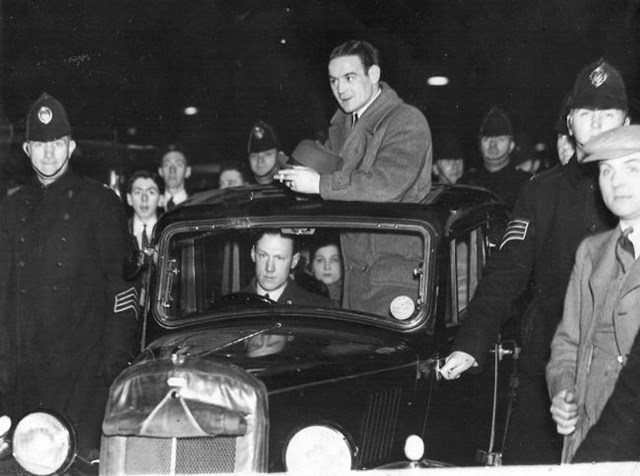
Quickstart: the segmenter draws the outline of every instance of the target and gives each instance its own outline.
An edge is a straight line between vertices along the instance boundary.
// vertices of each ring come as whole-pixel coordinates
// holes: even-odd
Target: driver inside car
[[[300,258],[297,240],[294,235],[285,235],[279,230],[262,230],[258,235],[251,250],[251,257],[255,265],[255,276],[248,285],[243,288],[241,292],[260,295],[279,304],[292,305],[300,305],[318,307],[333,307],[332,301],[325,297],[306,291],[298,285],[290,278],[290,274],[297,264]]]

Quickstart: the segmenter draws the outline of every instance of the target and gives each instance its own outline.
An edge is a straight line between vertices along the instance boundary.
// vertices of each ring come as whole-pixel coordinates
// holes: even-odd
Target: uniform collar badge
[[[50,123],[53,117],[53,113],[52,113],[51,109],[45,106],[42,106],[39,110],[37,115],[40,122],[46,125]]]
[[[607,73],[604,70],[603,66],[600,65],[592,71],[589,76],[590,82],[595,88],[599,88],[603,84],[604,84],[608,77]]]

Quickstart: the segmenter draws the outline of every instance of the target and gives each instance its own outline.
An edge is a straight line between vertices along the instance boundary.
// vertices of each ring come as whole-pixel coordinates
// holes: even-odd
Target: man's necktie
[[[627,252],[635,259],[635,252],[633,244],[628,237],[633,231],[631,227],[624,230],[618,241],[619,245],[621,249]]]
[[[173,199],[173,197],[172,196],[168,202],[167,202],[166,206],[166,210],[169,211],[173,209],[176,205]]]
[[[142,250],[146,249],[150,245],[150,241],[147,232],[147,225],[145,224],[144,223],[143,228],[141,240],[141,246]]]
[[[358,116],[357,113],[353,113],[351,119],[352,119],[351,126],[352,128],[355,127],[356,124],[358,120]]]

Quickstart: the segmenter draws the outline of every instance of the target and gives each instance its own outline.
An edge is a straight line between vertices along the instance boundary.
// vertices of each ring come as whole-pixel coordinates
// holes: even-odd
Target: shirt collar
[[[288,280],[284,285],[277,289],[272,291],[267,291],[263,289],[256,280],[256,290],[258,295],[263,296],[267,293],[272,301],[278,301],[281,296],[286,288]]]
[[[172,198],[175,205],[176,205],[183,202],[188,198],[188,194],[187,194],[185,189],[183,189],[178,192],[172,195],[169,191],[165,191],[164,196],[165,200],[165,204],[169,202]]]
[[[144,229],[144,225],[147,225],[147,232],[149,239],[154,227],[157,222],[157,218],[152,218],[145,223],[143,223],[137,215],[133,215],[133,222],[132,231],[134,236],[139,236]]]
[[[381,93],[383,88],[379,87],[377,93],[374,95],[372,97],[363,107],[353,113],[354,114],[356,115],[358,119],[360,119],[364,113],[370,106],[378,97]]]

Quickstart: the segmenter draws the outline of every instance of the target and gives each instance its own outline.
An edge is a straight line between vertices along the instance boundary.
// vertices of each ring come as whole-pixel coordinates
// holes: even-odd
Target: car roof
[[[415,219],[428,222],[437,230],[448,233],[455,223],[489,206],[504,207],[497,195],[482,188],[457,185],[435,184],[422,202],[414,204],[393,203],[352,202],[323,200],[316,196],[301,196],[277,185],[254,185],[207,191],[196,194],[170,212],[163,215],[156,227],[156,235],[169,226],[176,223],[247,216],[276,218],[280,216],[307,218],[322,217],[330,217],[334,219],[372,218],[383,219]]]

